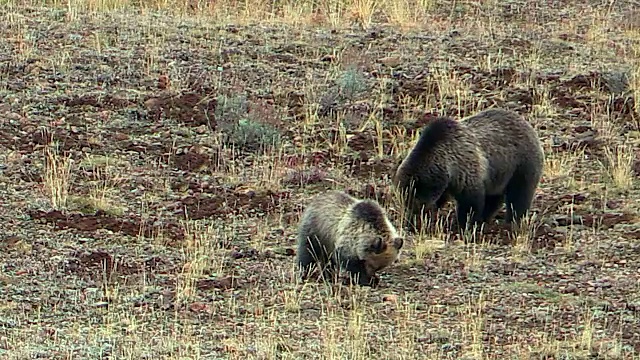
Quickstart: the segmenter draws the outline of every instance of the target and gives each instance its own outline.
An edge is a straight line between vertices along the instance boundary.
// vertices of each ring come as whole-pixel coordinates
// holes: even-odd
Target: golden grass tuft
[[[634,179],[633,166],[635,158],[635,152],[633,147],[626,145],[619,145],[614,148],[606,147],[604,149],[605,158],[606,162],[602,165],[605,173],[605,177],[609,179],[616,189],[623,192],[630,190],[634,185]]]
[[[44,150],[45,167],[44,172],[44,184],[45,190],[51,202],[52,208],[61,210],[66,208],[71,185],[73,166],[73,162],[68,155],[61,155],[56,147],[46,147]]]

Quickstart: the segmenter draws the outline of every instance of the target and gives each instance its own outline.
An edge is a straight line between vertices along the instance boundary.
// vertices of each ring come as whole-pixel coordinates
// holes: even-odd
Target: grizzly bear
[[[319,264],[325,280],[334,280],[339,270],[345,270],[350,276],[350,280],[360,285],[377,286],[379,279],[376,273],[394,262],[398,257],[404,241],[389,220],[383,208],[374,200],[359,200],[341,191],[331,190],[314,197],[301,216],[298,233],[297,263],[303,279],[307,278],[312,267]]]
[[[393,178],[393,184],[402,194],[411,223],[415,224],[415,216],[419,216],[422,211],[432,211],[441,207],[452,198],[456,200],[456,217],[459,228],[466,229],[470,218],[477,225],[491,220],[506,202],[506,221],[518,225],[530,208],[543,171],[544,152],[534,129],[526,120],[515,112],[503,109],[489,109],[458,121],[448,117],[437,117],[424,126],[417,142],[398,167]]]

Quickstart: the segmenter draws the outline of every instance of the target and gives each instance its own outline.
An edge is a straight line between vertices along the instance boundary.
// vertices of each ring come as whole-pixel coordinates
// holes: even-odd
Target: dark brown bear
[[[489,109],[459,121],[446,117],[436,118],[424,127],[416,144],[399,166],[393,179],[393,184],[402,192],[408,214],[412,221],[423,211],[430,211],[440,208],[452,198],[456,200],[456,214],[458,225],[463,229],[467,229],[467,220],[471,219],[477,224],[490,221],[506,201],[506,222],[518,224],[530,208],[543,171],[544,155],[541,144],[532,126],[517,113],[502,109]]]
[[[349,273],[351,280],[361,285],[376,286],[379,281],[376,272],[392,264],[398,257],[403,241],[379,204],[372,200],[358,200],[341,191],[330,190],[315,197],[308,205],[301,217],[298,234],[297,262],[303,279],[307,278],[313,266],[320,265],[325,280],[333,280],[337,270],[344,269]]]

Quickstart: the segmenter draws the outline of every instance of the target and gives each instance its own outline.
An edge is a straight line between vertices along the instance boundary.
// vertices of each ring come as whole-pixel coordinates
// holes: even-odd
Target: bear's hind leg
[[[306,231],[302,230],[299,236],[299,242],[297,250],[297,262],[299,270],[299,274],[302,280],[307,279],[314,269],[320,267],[321,272],[331,271],[332,265],[330,253],[333,249],[327,249],[325,245],[328,241],[326,238],[320,238],[311,231]]]
[[[505,197],[503,193],[498,195],[486,195],[485,200],[482,219],[486,222],[491,221],[496,214],[504,203]]]
[[[506,191],[506,213],[507,211],[506,222],[519,226],[522,219],[528,212],[532,204],[537,186],[537,180],[533,177],[526,178],[523,176],[513,177],[507,186]]]

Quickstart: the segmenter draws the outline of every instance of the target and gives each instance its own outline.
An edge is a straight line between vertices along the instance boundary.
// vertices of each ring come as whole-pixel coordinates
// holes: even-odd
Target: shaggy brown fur
[[[534,129],[526,120],[514,112],[502,109],[490,109],[458,121],[445,117],[435,119],[424,127],[417,143],[397,169],[393,183],[403,194],[410,217],[420,214],[422,210],[430,211],[441,207],[452,198],[456,199],[457,224],[465,230],[468,217],[476,224],[491,220],[506,200],[507,221],[518,224],[530,207],[543,171],[544,153]]]
[[[396,260],[403,245],[403,241],[379,204],[372,200],[359,200],[341,191],[331,190],[315,197],[308,205],[301,217],[298,234],[297,262],[303,279],[307,278],[313,265],[321,265],[325,280],[335,279],[336,270],[345,269],[358,284],[376,286],[379,281],[376,272],[388,266]]]

